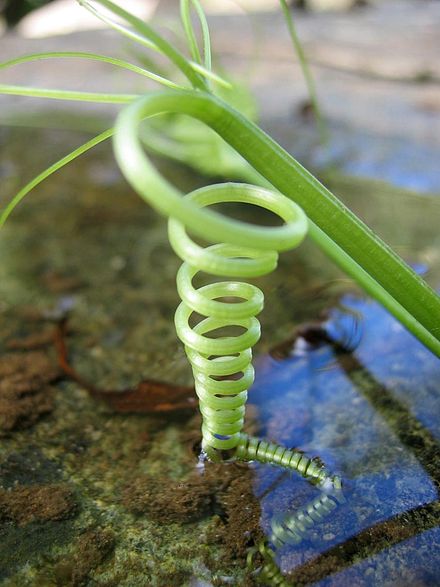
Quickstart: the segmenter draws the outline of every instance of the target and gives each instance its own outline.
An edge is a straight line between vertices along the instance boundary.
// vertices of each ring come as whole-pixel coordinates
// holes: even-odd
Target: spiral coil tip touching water
[[[264,297],[260,289],[251,284],[239,281],[221,281],[195,288],[193,279],[201,272],[228,277],[256,277],[266,274],[276,267],[279,250],[296,245],[304,237],[307,227],[305,216],[297,206],[280,194],[244,184],[223,184],[195,190],[183,199],[201,207],[227,202],[235,202],[257,205],[278,214],[286,224],[270,228],[250,225],[222,217],[227,224],[224,236],[225,242],[203,247],[197,244],[188,236],[187,229],[191,231],[194,227],[174,218],[169,219],[169,236],[172,247],[184,262],[177,275],[177,288],[182,301],[176,312],[175,321],[177,334],[183,343],[192,368],[203,420],[202,429],[202,447],[209,457],[218,460],[219,455],[238,447],[244,420],[244,411],[248,390],[253,383],[252,348],[260,337],[260,325],[256,315],[263,309]],[[194,326],[194,316],[203,316]],[[209,241],[211,236],[205,233],[204,238]],[[235,333],[238,327],[240,333],[230,334],[231,328]]]

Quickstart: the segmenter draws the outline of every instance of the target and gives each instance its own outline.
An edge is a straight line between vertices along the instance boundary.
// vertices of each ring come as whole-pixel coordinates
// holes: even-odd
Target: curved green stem
[[[140,94],[125,94],[103,93],[86,92],[65,90],[40,88],[21,86],[8,85],[0,84],[0,94],[16,95],[34,97],[39,97],[53,99],[78,101],[89,102],[107,103],[124,104],[129,103],[140,97]]]
[[[174,63],[188,79],[194,87],[203,90],[207,90],[206,82],[193,68],[185,56],[176,48],[144,22],[109,0],[93,0],[97,3],[111,11],[115,15],[123,19],[133,27],[137,33],[147,40]],[[80,4],[88,8],[91,6],[88,0],[78,0]]]
[[[298,58],[300,65],[308,90],[312,107],[314,112],[322,143],[326,143],[328,139],[328,129],[320,109],[319,102],[313,77],[309,67],[307,59],[297,33],[292,15],[291,10],[287,4],[286,0],[279,0],[289,32],[293,46]]]
[[[202,121],[212,128],[252,165],[256,171],[282,193],[300,205],[319,230],[312,230],[312,236],[317,244],[332,256],[333,260],[339,265],[381,302],[386,301],[387,307],[407,328],[435,353],[440,356],[440,297],[377,236],[311,174],[258,127],[216,97],[205,93],[189,91],[160,92],[143,97],[133,108],[137,109],[141,118],[167,112],[186,114]],[[124,168],[130,167],[134,178],[138,172],[139,153],[128,149],[117,154],[120,162],[124,159]],[[152,186],[156,180],[163,186],[163,181],[153,177]],[[143,181],[150,178],[138,178]]]
[[[111,137],[114,132],[113,127],[101,133],[85,143],[46,169],[37,176],[31,180],[28,184],[23,187],[0,213],[0,229],[12,212],[28,193],[48,177],[66,165],[79,156],[110,137]]]
[[[157,82],[174,89],[184,89],[184,87],[174,83],[174,82],[143,68],[126,61],[119,59],[99,54],[84,52],[46,52],[27,55],[4,62],[0,64],[1,69],[24,63],[41,60],[56,58],[74,58],[87,59],[107,63],[133,72],[151,79]]]

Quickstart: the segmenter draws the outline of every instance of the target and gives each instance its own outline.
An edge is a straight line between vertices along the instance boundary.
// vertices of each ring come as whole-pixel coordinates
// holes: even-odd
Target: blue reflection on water
[[[438,148],[414,140],[410,141],[394,136],[385,136],[345,127],[332,128],[331,142],[325,149],[301,150],[296,154],[315,168],[325,168],[329,166],[337,166],[339,170],[353,176],[374,178],[386,181],[394,185],[415,191],[432,193],[440,191],[440,176],[438,162],[440,153]]]
[[[439,584],[438,559],[435,555],[435,545],[440,545],[440,528],[434,528],[394,546],[392,550],[386,550],[380,553],[355,564],[351,567],[316,583],[316,587],[339,587],[343,585],[356,585],[356,587],[367,587],[371,586],[394,587],[398,585],[425,586],[434,586]],[[405,581],[402,581],[401,564],[405,566],[406,576]],[[378,569],[384,569],[385,574],[378,574]]]
[[[310,456],[319,456],[330,470],[341,474],[345,482],[346,505],[341,506],[326,520],[315,528],[300,544],[281,548],[278,552],[279,563],[283,572],[290,571],[364,530],[409,510],[438,499],[439,474],[435,472],[435,459],[438,455],[440,400],[440,362],[382,308],[374,302],[346,295],[341,301],[341,308],[332,310],[325,325],[330,336],[339,343],[354,349],[353,353],[338,353],[334,345],[326,344],[311,348],[300,338],[293,347],[289,358],[279,361],[268,355],[260,357],[257,363],[255,384],[250,393],[250,401],[258,406],[262,424],[261,435],[289,446],[303,450]],[[256,469],[255,491],[261,498],[263,528],[269,533],[270,520],[302,506],[316,496],[318,490],[301,477],[283,474],[279,469],[259,465]],[[405,542],[385,549],[385,553],[369,559],[369,565],[388,565],[389,569],[376,568],[385,583],[392,584],[396,564]],[[417,558],[412,548],[410,557],[399,563],[402,578],[424,566],[423,557]],[[362,581],[354,580],[350,584],[375,585],[374,577]],[[356,568],[342,571],[349,574],[365,572],[361,562]],[[412,540],[424,542],[426,533]],[[333,585],[329,578],[319,584]]]

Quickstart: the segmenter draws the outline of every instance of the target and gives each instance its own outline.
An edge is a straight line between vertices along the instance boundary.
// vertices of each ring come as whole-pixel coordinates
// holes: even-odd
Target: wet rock
[[[54,404],[54,390],[49,384],[57,380],[61,375],[59,369],[45,353],[36,351],[22,354],[6,354],[0,360],[0,434],[11,431],[15,429],[28,427],[35,423],[40,417],[52,411]]]
[[[123,493],[122,503],[130,512],[137,514],[146,514],[150,519],[162,522],[189,522],[206,516],[213,506],[213,489],[212,484],[208,482],[202,477],[194,477],[184,481],[176,481],[166,478],[157,478],[146,475],[137,478],[126,487]]]
[[[226,488],[218,498],[223,510],[223,516],[214,519],[208,537],[209,542],[223,545],[223,561],[231,564],[245,565],[248,549],[263,539],[263,533],[260,524],[260,504],[253,491],[253,473],[246,465],[229,469],[233,475]]]
[[[65,519],[70,517],[75,513],[76,507],[76,503],[71,489],[65,484],[51,484],[49,485],[39,485],[23,486],[19,485],[10,490],[0,489],[0,519],[12,521],[18,525],[23,526],[35,522],[55,521]]]
[[[11,452],[5,460],[0,463],[0,485],[4,488],[12,488],[18,485],[42,485],[57,484],[62,481],[62,477],[58,462],[45,458],[45,456],[38,447],[29,444],[24,450]]]
[[[0,465],[0,582],[14,573],[17,569],[36,564],[42,556],[49,555],[55,546],[59,548],[69,543],[74,534],[74,519],[80,508],[79,497],[67,483],[63,482],[59,462],[48,459],[36,446],[28,446],[24,450],[11,452]],[[40,583],[36,582],[28,583],[21,579],[16,583],[22,586],[30,584],[46,585],[51,584],[47,578]]]
[[[80,536],[75,547],[75,554],[70,558],[59,563],[55,569],[55,574],[58,585],[68,585],[74,587],[79,587],[88,583],[90,573],[106,560],[114,550],[115,542],[115,536],[112,530],[108,528],[96,528],[94,529],[89,529]]]

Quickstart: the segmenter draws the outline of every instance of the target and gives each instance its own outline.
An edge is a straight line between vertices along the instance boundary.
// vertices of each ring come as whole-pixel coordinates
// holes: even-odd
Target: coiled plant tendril
[[[183,53],[146,23],[109,0],[78,0],[86,9],[130,40],[164,56],[193,89],[184,91],[177,89],[183,85],[157,73],[162,69],[150,59],[154,71],[109,56],[80,52],[41,53],[20,57],[0,64],[0,69],[38,59],[79,58],[92,59],[127,69],[171,88],[168,94],[159,95],[147,94],[153,103],[161,104],[158,111],[144,114],[148,116],[161,113],[184,114],[200,121],[223,138],[227,147],[218,159],[218,168],[209,165],[209,171],[223,173],[227,168],[229,177],[252,177],[251,182],[275,188],[300,205],[308,216],[310,237],[339,266],[387,309],[434,354],[440,357],[440,297],[382,241],[296,161],[248,119],[229,107],[225,101],[215,97],[217,86],[232,87],[229,83],[212,71],[209,31],[200,0],[181,0],[181,15],[192,59],[188,59]],[[72,91],[0,84],[0,94],[41,97],[59,100],[74,100],[122,104],[133,102],[139,95],[132,94]],[[112,135],[114,129],[108,129],[61,159],[24,186],[0,213],[0,228],[14,209],[29,192],[45,179],[85,152]],[[316,111],[316,96],[304,65],[304,58],[286,2],[280,0],[292,39],[305,73]],[[199,50],[190,12],[195,9],[203,37],[203,51]],[[196,155],[182,155],[183,144],[178,159],[194,164],[206,157],[199,147]],[[150,149],[163,152],[162,143],[154,139]],[[219,154],[221,142],[215,141],[211,146]],[[236,153],[232,166],[230,156],[234,149]],[[210,221],[209,232],[215,228]],[[167,215],[171,210],[160,210]]]
[[[310,236],[333,260],[388,309],[431,350],[440,356],[440,338],[438,326],[440,297],[335,197],[252,122],[215,95],[216,85],[230,87],[229,83],[211,70],[211,52],[208,25],[199,0],[181,0],[181,17],[191,55],[190,59],[149,25],[109,0],[77,0],[87,9],[124,35],[166,58],[193,89],[181,90],[183,86],[155,72],[119,59],[94,53],[74,52],[39,53],[17,58],[0,64],[4,68],[40,59],[65,58],[91,59],[122,68],[167,86],[167,92],[142,95],[86,92],[4,85],[0,85],[0,94],[18,95],[109,103],[129,104],[120,114],[115,127],[102,133],[53,164],[21,189],[0,214],[0,227],[23,198],[42,181],[71,161],[114,134],[115,153],[120,167],[133,188],[158,211],[170,218],[169,233],[173,249],[185,261],[176,279],[182,302],[176,313],[176,327],[192,365],[203,418],[203,447],[212,458],[222,451],[232,449],[237,457],[277,464],[311,476],[320,484],[330,482],[335,488],[339,481],[302,454],[274,444],[249,438],[241,434],[247,390],[253,380],[252,347],[259,338],[260,328],[256,316],[263,307],[263,293],[255,286],[239,281],[216,282],[196,289],[191,280],[200,272],[231,278],[262,276],[276,267],[278,252],[294,248],[303,239],[308,226]],[[145,154],[138,131],[143,119],[165,113],[185,115],[207,126],[223,139],[227,149],[223,154],[228,162],[231,152],[240,163],[231,167],[241,171],[235,177],[252,177],[251,182],[266,185],[221,184],[195,191],[185,197],[158,173]],[[281,217],[285,224],[274,228],[254,226],[225,217],[205,207],[224,202],[250,203],[268,209]],[[300,61],[304,60],[285,1],[280,0]],[[245,328],[243,335],[213,337],[217,329],[232,326]],[[203,50],[199,49],[190,11],[195,11],[202,32]],[[188,232],[213,244],[203,249],[188,237]],[[193,327],[193,314],[203,315],[203,319]]]
[[[257,546],[250,549],[247,558],[247,565],[248,569],[254,571],[257,564],[257,557],[260,559],[261,563],[259,567],[259,572],[257,576],[258,583],[262,585],[267,585],[271,587],[291,587],[291,585],[280,570],[275,560],[275,552],[270,546],[267,540],[262,540]]]
[[[271,530],[270,537],[262,540],[248,551],[247,562],[248,569],[253,572],[258,569],[257,580],[259,584],[277,587],[289,587],[291,584],[288,579],[281,571],[276,561],[276,551],[286,545],[297,545],[304,540],[313,529],[320,523],[334,512],[338,506],[346,501],[340,486],[335,486],[329,491],[325,490],[318,496],[302,507],[295,511],[287,512],[281,516],[275,517],[271,522]]]
[[[248,184],[228,183],[208,186],[192,192],[184,197],[155,170],[142,149],[138,131],[147,103],[141,99],[123,111],[117,121],[114,139],[116,156],[127,179],[143,198],[159,211],[169,216],[168,231],[171,245],[176,253],[184,262],[177,275],[177,288],[182,301],[176,312],[175,321],[177,334],[183,343],[194,373],[195,385],[203,418],[202,435],[202,448],[212,459],[220,456],[215,452],[235,449],[240,441],[248,388],[253,384],[252,348],[260,336],[260,325],[255,316],[263,309],[264,296],[256,286],[239,281],[225,281],[217,282],[195,289],[193,280],[199,272],[231,278],[259,277],[272,271],[277,266],[278,252],[296,247],[306,235],[307,219],[300,207],[279,193]],[[275,213],[285,222],[282,226],[270,227],[253,226],[224,216],[205,207],[230,202],[256,205]],[[209,337],[218,329],[237,326],[245,329],[244,333],[234,336]],[[188,236],[188,231],[209,242],[216,238],[221,242],[202,248]],[[205,317],[194,326],[190,323],[193,312]]]
[[[249,461],[258,461],[262,463],[267,463],[288,469],[297,471],[311,482],[313,482],[336,491],[340,490],[342,485],[339,477],[330,473],[325,467],[321,466],[312,458],[307,457],[303,452],[290,449],[284,446],[255,437],[244,434],[242,434],[238,443],[236,453],[237,458]]]
[[[175,314],[175,323],[178,336],[185,345],[186,352],[192,366],[203,419],[203,449],[212,456],[212,449],[225,450],[236,448],[240,440],[248,388],[253,384],[252,347],[260,338],[260,325],[255,316],[263,309],[264,297],[260,289],[253,285],[236,281],[218,282],[195,289],[191,281],[200,270],[216,276],[237,277],[256,277],[267,274],[277,266],[278,250],[297,246],[307,231],[307,220],[301,208],[278,193],[269,191],[256,186],[230,183],[210,186],[193,192],[183,199],[201,206],[230,202],[248,203],[263,207],[279,215],[287,223],[282,227],[254,229],[255,235],[250,242],[251,246],[237,245],[231,242],[225,233],[225,242],[202,248],[188,237],[184,223],[172,218],[169,221],[169,236],[173,249],[184,261],[177,276],[177,285],[182,301]],[[206,335],[220,328],[230,326],[239,326],[245,329],[244,333],[234,336],[222,336],[213,339]],[[206,317],[192,328],[189,321],[194,312]],[[238,237],[241,229],[230,221],[229,225]],[[207,231],[203,238],[210,241],[210,235]],[[230,298],[242,300],[232,304]]]
[[[271,535],[270,540],[275,547],[280,547],[286,544],[299,544],[313,527],[331,514],[336,508],[339,503],[343,503],[345,500],[341,490],[335,490],[328,493],[323,492],[305,506],[295,512],[287,514],[280,519],[274,519],[271,523]]]

